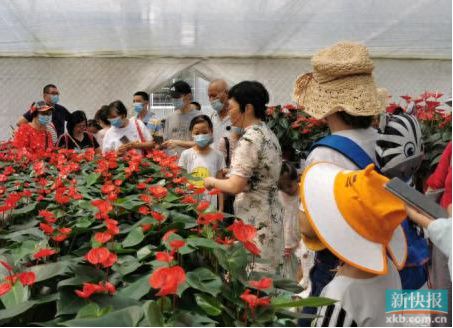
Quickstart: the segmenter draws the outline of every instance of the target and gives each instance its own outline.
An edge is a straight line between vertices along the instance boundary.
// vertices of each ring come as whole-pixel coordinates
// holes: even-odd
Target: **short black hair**
[[[89,119],[87,122],[87,126],[89,127],[93,127],[97,129],[97,130],[101,130],[103,128],[98,124],[97,120],[93,119]]]
[[[43,93],[48,93],[50,88],[57,88],[56,85],[52,84],[50,84],[46,85],[43,89]]]
[[[373,121],[374,117],[373,115],[369,116],[353,116],[343,111],[339,112],[337,112],[338,115],[343,122],[355,129],[365,129],[370,127]]]
[[[127,117],[128,114],[127,109],[123,103],[122,101],[118,100],[115,101],[109,104],[108,114],[112,114],[110,113],[115,112],[119,115],[122,116]]]
[[[197,110],[201,110],[201,106],[200,103],[194,101],[190,103],[194,105],[197,107]]]
[[[255,117],[264,120],[266,116],[265,114],[266,110],[266,105],[269,101],[269,94],[264,85],[259,82],[255,81],[242,81],[231,88],[228,93],[228,99],[234,98],[236,102],[238,102],[240,106],[240,110],[243,114],[245,112],[245,108],[247,104],[253,105]]]
[[[144,101],[149,101],[149,94],[144,91],[138,91],[134,93],[134,96],[140,96],[142,97]]]
[[[94,118],[96,121],[100,121],[106,125],[110,126],[110,122],[108,120],[108,114],[109,106],[107,105],[103,105],[95,114]]]
[[[297,170],[294,165],[290,163],[291,162],[285,160],[282,163],[280,176],[287,175],[289,179],[293,180],[297,180],[298,179],[298,175]]]
[[[170,88],[170,94],[172,98],[179,98],[179,97],[187,94],[191,94],[192,92],[190,85],[186,82],[182,80],[180,80],[173,83]]]
[[[206,122],[211,130],[213,130],[213,124],[210,118],[206,115],[200,115],[193,118],[190,123],[189,130],[192,131],[195,125],[201,123]]]
[[[87,123],[87,120],[86,115],[84,111],[77,110],[77,111],[72,112],[69,117],[69,119],[67,123],[67,130],[72,137],[74,128],[78,123],[84,122]]]

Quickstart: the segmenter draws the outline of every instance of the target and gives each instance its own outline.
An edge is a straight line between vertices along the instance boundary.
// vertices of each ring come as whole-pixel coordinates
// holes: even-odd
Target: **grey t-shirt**
[[[201,115],[199,111],[195,110],[192,110],[186,113],[182,113],[179,109],[168,116],[165,121],[164,136],[164,140],[176,140],[191,141],[192,137],[191,133],[189,129],[191,120],[195,117]],[[180,147],[176,147],[175,149],[179,157],[185,148]]]

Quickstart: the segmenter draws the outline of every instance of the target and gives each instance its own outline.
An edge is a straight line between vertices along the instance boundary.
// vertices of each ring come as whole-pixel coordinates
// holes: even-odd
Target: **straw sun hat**
[[[304,107],[304,111],[315,118],[321,119],[338,111],[344,111],[353,116],[369,116],[378,114],[384,110],[378,95],[376,86],[372,76],[374,65],[369,56],[367,48],[361,44],[350,42],[340,42],[315,54],[311,60],[314,71],[301,76],[296,80],[293,98],[300,105]]]
[[[402,269],[405,263],[407,255],[407,244],[404,232],[400,224],[406,217],[404,205],[400,200],[384,189],[384,184],[389,180],[375,171],[373,163],[364,170],[352,171],[346,171],[342,168],[334,164],[325,162],[318,162],[309,166],[304,172],[301,182],[301,200],[304,207],[306,216],[320,241],[336,256],[341,260],[363,271],[378,274],[387,274],[387,260],[388,254],[398,269]]]

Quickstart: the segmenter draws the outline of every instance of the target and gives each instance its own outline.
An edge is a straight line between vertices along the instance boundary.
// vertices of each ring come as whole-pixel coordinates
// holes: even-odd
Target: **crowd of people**
[[[120,155],[132,149],[145,153],[149,150],[159,148],[178,158],[178,164],[193,176],[192,184],[206,188],[206,197],[213,209],[232,214],[257,227],[256,244],[263,260],[255,263],[254,269],[300,281],[309,296],[323,296],[338,300],[334,305],[320,308],[303,308],[305,314],[318,314],[313,324],[319,326],[385,326],[385,290],[431,288],[434,284],[429,277],[437,277],[435,288],[451,290],[451,218],[429,218],[405,204],[383,188],[389,178],[399,177],[410,185],[423,157],[421,129],[415,117],[403,111],[385,115],[385,102],[380,95],[372,75],[374,65],[364,45],[348,42],[340,42],[319,52],[312,58],[313,72],[300,75],[295,84],[294,99],[306,113],[327,123],[331,134],[313,145],[304,167],[297,170],[293,164],[283,160],[278,139],[265,123],[265,114],[270,95],[262,83],[254,81],[244,81],[230,87],[222,78],[209,83],[208,94],[212,110],[210,115],[202,115],[200,103],[194,102],[191,86],[184,81],[176,81],[169,89],[175,111],[165,118],[165,125],[156,119],[150,107],[149,94],[140,90],[133,95],[133,114],[129,113],[126,105],[118,100],[101,107],[90,121],[82,111],[70,112],[59,104],[59,89],[51,84],[44,87],[42,100],[34,102],[18,123],[13,142],[17,146],[37,152],[56,147],[80,150],[93,147],[99,153],[114,151]],[[436,171],[426,184],[432,189],[445,188],[440,204],[451,213],[451,142],[447,148]],[[208,191],[215,188],[221,191],[218,198],[209,197]],[[311,324],[312,319],[301,319],[300,324],[306,326]],[[434,245],[431,251],[427,235]]]

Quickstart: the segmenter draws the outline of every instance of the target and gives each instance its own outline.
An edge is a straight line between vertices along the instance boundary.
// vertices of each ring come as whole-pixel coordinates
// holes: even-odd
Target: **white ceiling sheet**
[[[139,56],[182,57],[309,57],[317,50],[340,40],[351,40],[366,43],[374,57],[451,59],[452,22],[452,0],[194,0],[11,0],[1,0],[0,5],[0,56],[114,56],[118,57]]]

